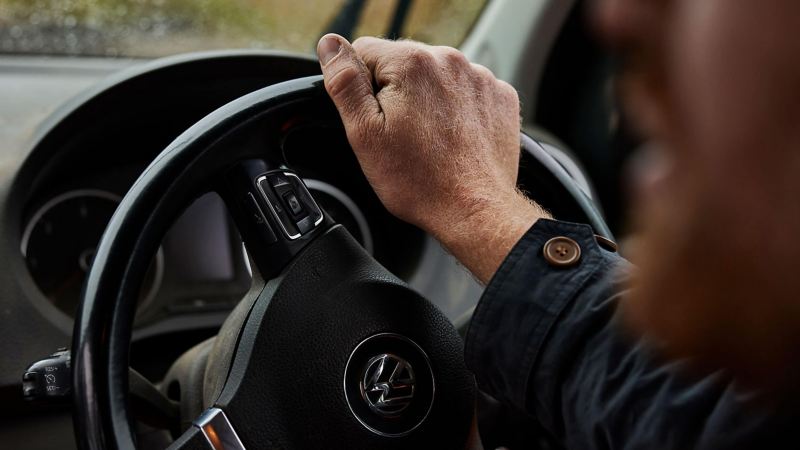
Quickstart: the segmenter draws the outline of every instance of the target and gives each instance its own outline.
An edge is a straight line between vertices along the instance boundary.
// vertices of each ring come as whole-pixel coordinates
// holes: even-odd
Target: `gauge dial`
[[[35,212],[29,221],[23,234],[21,248],[29,270],[35,282],[44,295],[57,307],[69,316],[74,316],[78,305],[83,284],[93,260],[96,247],[120,200],[119,196],[102,190],[76,190],[64,193],[48,201]],[[139,299],[139,311],[156,295],[163,271],[163,255],[160,249],[146,275]]]
[[[373,239],[369,224],[364,214],[354,201],[344,192],[336,187],[326,182],[314,179],[304,179],[304,182],[318,203],[322,206],[326,213],[333,217],[336,222],[344,226],[357,241],[371,254],[373,254]]]

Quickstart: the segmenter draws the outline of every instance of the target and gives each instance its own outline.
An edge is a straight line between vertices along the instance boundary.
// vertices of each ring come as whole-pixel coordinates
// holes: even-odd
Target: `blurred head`
[[[622,60],[620,87],[629,117],[642,135],[660,149],[657,161],[639,185],[635,220],[641,236],[631,256],[640,268],[623,308],[633,324],[660,339],[675,356],[693,356],[712,365],[728,367],[745,380],[765,386],[787,385],[800,375],[800,360],[793,357],[800,349],[800,115],[800,7],[798,0],[597,0],[595,18],[602,35]]]

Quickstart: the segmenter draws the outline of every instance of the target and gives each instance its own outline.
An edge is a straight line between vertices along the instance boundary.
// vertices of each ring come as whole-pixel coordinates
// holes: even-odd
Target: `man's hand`
[[[397,217],[420,227],[435,237],[484,283],[488,282],[513,245],[535,221],[547,214],[516,190],[520,148],[519,99],[513,87],[498,79],[485,67],[470,63],[460,51],[447,47],[434,47],[410,41],[395,42],[372,38],[359,38],[352,45],[338,35],[326,35],[320,40],[318,51],[327,90],[341,115],[349,141],[369,182],[387,209]]]

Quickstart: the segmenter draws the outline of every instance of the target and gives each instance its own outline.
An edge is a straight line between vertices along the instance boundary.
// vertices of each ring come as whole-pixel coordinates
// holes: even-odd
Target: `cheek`
[[[800,109],[797,65],[798,45],[793,37],[800,22],[791,10],[798,10],[797,1],[733,2],[726,0],[684,0],[676,12],[675,28],[671,34],[670,67],[677,124],[681,124],[677,140],[685,146],[687,160],[703,171],[705,176],[724,175],[745,175],[759,169],[755,156],[766,156],[771,147],[777,152],[787,144],[780,140],[793,134]]]
[[[685,203],[706,204],[695,211],[704,216],[726,224],[731,241],[740,242],[759,232],[765,235],[786,234],[778,222],[800,224],[796,199],[786,194],[799,190],[800,155],[797,151],[800,110],[800,47],[793,31],[800,25],[800,2],[777,0],[761,2],[731,2],[727,0],[686,0],[676,13],[676,26],[672,34],[670,71],[672,84],[676,128],[675,165],[683,183],[693,186],[686,194]],[[761,217],[756,225],[748,224],[747,217]]]
[[[665,79],[669,90],[669,137],[673,167],[666,187],[651,198],[643,220],[642,250],[638,254],[641,272],[627,306],[632,322],[669,342],[678,353],[702,355],[705,359],[732,367],[755,378],[777,378],[792,354],[785,343],[796,343],[799,337],[764,325],[782,323],[782,318],[800,318],[794,299],[800,288],[800,280],[794,271],[796,231],[800,225],[800,207],[793,193],[800,192],[800,158],[795,154],[800,114],[798,42],[795,31],[800,25],[800,1],[732,2],[728,0],[683,0],[670,25]]]

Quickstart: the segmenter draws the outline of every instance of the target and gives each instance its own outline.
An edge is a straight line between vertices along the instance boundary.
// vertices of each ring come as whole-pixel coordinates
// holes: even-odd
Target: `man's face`
[[[595,17],[603,36],[620,55],[623,66],[620,83],[628,114],[644,136],[661,149],[659,162],[639,183],[635,221],[642,234],[631,255],[640,268],[623,309],[634,324],[660,338],[675,356],[698,356],[707,363],[729,367],[745,379],[763,384],[796,380],[800,366],[794,356],[800,345],[800,244],[796,235],[800,229],[800,38],[800,0],[598,0]]]

